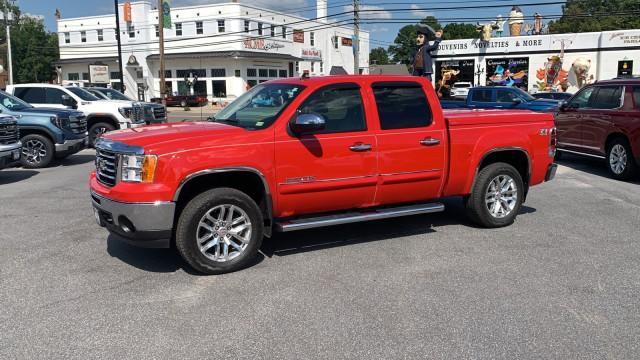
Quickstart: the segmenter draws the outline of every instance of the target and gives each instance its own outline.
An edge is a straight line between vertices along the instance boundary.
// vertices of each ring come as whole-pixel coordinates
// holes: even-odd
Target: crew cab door
[[[563,106],[558,113],[555,120],[557,129],[558,141],[558,146],[565,149],[580,151],[584,151],[582,138],[583,124],[585,112],[590,106],[590,103],[595,87],[591,86],[583,89],[568,101],[567,105]]]
[[[429,92],[418,82],[378,82],[371,85],[376,104],[378,125],[377,131],[379,184],[376,196],[376,203],[381,205],[433,199],[439,196],[445,175],[447,140],[444,119],[441,111],[432,111],[430,104],[439,104],[433,92]],[[427,94],[432,94],[428,99]]]
[[[581,111],[583,116],[581,129],[582,133],[582,145],[586,152],[602,155],[606,154],[605,143],[608,135],[614,127],[614,122],[622,111],[623,97],[624,93],[622,85],[612,85],[608,86],[597,86],[591,98],[590,107]]]
[[[524,101],[516,92],[509,88],[505,88],[501,89],[496,89],[496,104],[494,108],[503,109],[526,108],[526,104]]]
[[[318,114],[325,120],[325,129],[302,135],[294,135],[290,128],[277,130],[275,145],[275,154],[278,206],[275,216],[282,217],[371,206],[373,202],[377,183],[376,142],[375,136],[368,129],[367,119],[361,87],[355,83],[343,83],[325,86],[317,89],[301,102],[296,114]]]
[[[469,91],[467,102],[467,106],[470,108],[493,108],[496,106],[495,99],[495,90],[488,88],[476,88]]]

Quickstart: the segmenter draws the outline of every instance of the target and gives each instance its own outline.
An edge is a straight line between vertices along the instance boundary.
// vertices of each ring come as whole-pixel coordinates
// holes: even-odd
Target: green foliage
[[[17,6],[9,5],[9,11],[13,12],[14,19],[11,26],[11,39],[12,55],[13,75],[15,83],[36,82],[44,82],[50,80],[54,71],[52,63],[58,59],[58,37],[56,33],[46,31],[45,27],[42,21],[30,17],[22,16]],[[4,26],[0,26],[0,37],[6,42],[6,31]],[[6,63],[6,46],[3,46],[0,52]],[[4,11],[6,5],[6,1],[0,1],[0,11]]]
[[[369,57],[370,64],[385,65],[389,64],[389,57],[386,49],[385,49],[381,47],[371,49]]]
[[[476,29],[476,25],[465,23],[448,23],[444,28],[444,39],[449,40],[465,39],[469,39],[478,38],[479,34]]]
[[[563,5],[563,16],[556,21],[549,22],[549,32],[554,34],[563,33],[588,32],[593,32],[640,28],[640,18],[637,14],[640,9],[640,1],[636,0],[567,0],[566,5]],[[620,15],[625,13],[629,15]],[[590,17],[583,17],[586,15]]]

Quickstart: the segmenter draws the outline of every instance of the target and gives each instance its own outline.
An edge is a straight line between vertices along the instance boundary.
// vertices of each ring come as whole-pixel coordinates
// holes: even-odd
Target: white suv
[[[473,85],[469,82],[458,82],[454,83],[451,89],[451,95],[456,98],[461,99],[465,99],[468,95],[469,90],[472,86]]]
[[[132,128],[144,125],[144,110],[141,104],[133,101],[110,101],[102,100],[80,87],[64,86],[49,84],[21,84],[17,85],[7,85],[7,92],[27,102],[36,107],[59,108],[68,108],[80,110],[86,115],[90,146],[94,144],[95,139],[102,133],[118,129]]]

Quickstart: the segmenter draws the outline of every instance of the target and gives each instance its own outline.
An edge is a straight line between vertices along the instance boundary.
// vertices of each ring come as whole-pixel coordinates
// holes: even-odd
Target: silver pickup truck
[[[19,130],[16,119],[12,116],[0,115],[0,169],[10,167],[15,165],[19,162],[21,154],[21,144],[19,136]]]

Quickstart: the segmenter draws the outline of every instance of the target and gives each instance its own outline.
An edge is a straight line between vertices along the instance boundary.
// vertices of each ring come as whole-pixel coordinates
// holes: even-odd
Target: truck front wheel
[[[89,145],[90,147],[94,147],[96,139],[103,134],[107,132],[109,132],[115,130],[115,127],[111,124],[104,122],[100,122],[95,124],[89,129]]]
[[[32,169],[45,167],[50,164],[54,157],[55,148],[53,142],[48,138],[42,135],[36,134],[31,134],[24,136],[21,140],[22,144],[21,163],[24,168]]]
[[[184,208],[179,218],[176,230],[176,246],[179,253],[188,264],[198,271],[207,274],[220,274],[239,270],[246,266],[256,257],[263,238],[263,216],[255,201],[244,193],[231,188],[219,188],[204,192],[191,200]]]
[[[519,172],[512,166],[506,163],[495,163],[487,166],[480,171],[477,177],[470,196],[466,200],[466,206],[468,214],[472,221],[483,227],[492,228],[502,227],[512,224],[520,210],[524,197],[524,187],[522,178]]]

